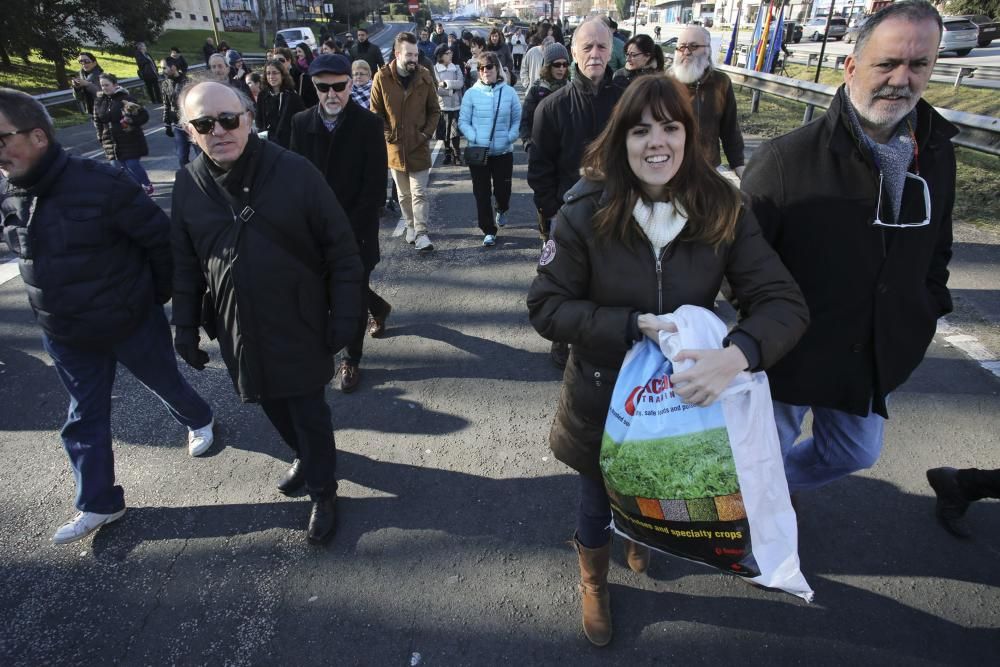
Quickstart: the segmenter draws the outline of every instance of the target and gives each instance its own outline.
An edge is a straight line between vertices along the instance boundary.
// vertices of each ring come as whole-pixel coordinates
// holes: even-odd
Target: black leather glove
[[[188,365],[197,370],[204,370],[206,364],[209,360],[209,355],[204,351],[199,348],[199,337],[197,327],[176,327],[174,346],[177,353]]]
[[[169,124],[165,126],[165,135],[168,137],[174,137],[174,131],[173,126]]]
[[[330,351],[335,354],[352,342],[362,324],[360,320],[333,317],[329,317],[328,321],[326,335],[326,342]]]

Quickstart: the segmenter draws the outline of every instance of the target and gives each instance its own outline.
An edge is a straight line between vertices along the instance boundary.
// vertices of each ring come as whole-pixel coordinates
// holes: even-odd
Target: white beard
[[[684,64],[675,61],[670,70],[670,74],[680,82],[690,85],[701,79],[710,65],[708,58],[700,57],[691,62]]]

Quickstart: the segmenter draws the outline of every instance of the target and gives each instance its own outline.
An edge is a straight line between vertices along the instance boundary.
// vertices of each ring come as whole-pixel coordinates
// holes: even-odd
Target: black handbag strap
[[[242,193],[242,200],[238,200],[224,188],[220,187],[215,179],[202,173],[194,167],[194,160],[187,166],[187,170],[201,191],[211,199],[217,199],[212,194],[221,195],[228,204],[233,214],[234,220],[246,225],[254,217],[260,222],[251,227],[294,258],[310,271],[319,276],[325,275],[323,268],[317,264],[316,258],[312,254],[301,248],[269,222],[270,221],[251,206],[252,186],[263,146],[259,146],[251,156],[243,182]],[[207,155],[201,158],[208,160]]]
[[[491,132],[487,148],[489,148],[492,144],[495,133],[495,130],[499,114],[500,102],[501,101],[503,88],[501,87],[499,91],[497,96],[498,98],[496,112],[494,116]]]

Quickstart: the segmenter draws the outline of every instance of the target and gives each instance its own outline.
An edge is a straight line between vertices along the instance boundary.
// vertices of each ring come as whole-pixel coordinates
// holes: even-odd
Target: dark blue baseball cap
[[[346,56],[339,54],[321,54],[313,60],[308,69],[308,75],[313,76],[319,74],[329,73],[341,75],[351,75],[351,65],[350,61]]]

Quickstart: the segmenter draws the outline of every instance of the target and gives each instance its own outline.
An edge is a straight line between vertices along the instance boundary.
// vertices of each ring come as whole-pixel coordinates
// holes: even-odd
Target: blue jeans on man
[[[178,159],[179,167],[183,168],[192,159],[196,158],[201,152],[197,145],[190,141],[190,138],[186,131],[179,126],[173,128],[174,135],[175,151]],[[193,148],[193,156],[190,154]]]
[[[882,447],[885,418],[871,411],[865,418],[835,409],[795,405],[774,401],[773,408],[790,493],[814,489],[860,470],[872,467],[878,460]],[[806,413],[811,410],[813,414],[812,437],[795,444],[801,432],[801,425]]]
[[[162,401],[176,421],[190,429],[202,428],[212,421],[212,410],[185,380],[178,370],[169,327],[162,306],[154,304],[146,318],[128,338],[102,349],[83,349],[53,340],[43,333],[43,345],[53,360],[60,379],[70,396],[68,418],[61,432],[62,440],[76,477],[77,494],[75,504],[79,511],[112,514],[125,508],[123,488],[115,483],[114,461],[111,432],[111,395],[118,363],[122,364],[148,389]]]

